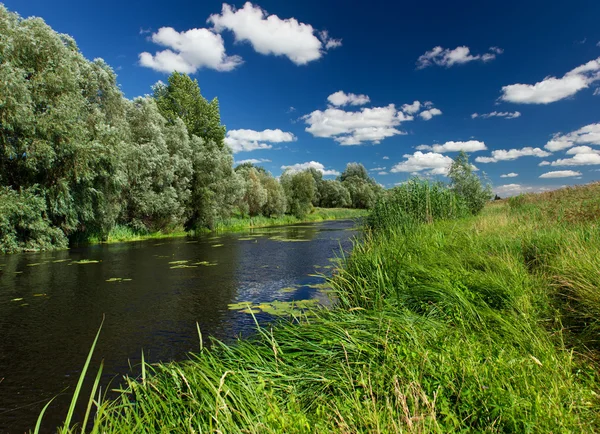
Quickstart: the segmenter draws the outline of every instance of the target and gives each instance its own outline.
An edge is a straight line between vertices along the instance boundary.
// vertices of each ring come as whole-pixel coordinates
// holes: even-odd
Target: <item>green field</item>
[[[255,337],[229,346],[215,342],[208,351],[199,340],[199,351],[189,362],[146,365],[142,378],[128,379],[120,399],[101,403],[95,428],[102,432],[344,433],[365,432],[594,432],[600,429],[598,360],[600,320],[600,183],[538,195],[523,196],[490,204],[477,216],[454,217],[440,210],[451,205],[444,193],[427,188],[404,209],[416,209],[414,204],[424,204],[421,213],[390,219],[376,207],[363,241],[355,246],[351,257],[343,258],[330,283],[338,298],[336,307],[260,330]]]

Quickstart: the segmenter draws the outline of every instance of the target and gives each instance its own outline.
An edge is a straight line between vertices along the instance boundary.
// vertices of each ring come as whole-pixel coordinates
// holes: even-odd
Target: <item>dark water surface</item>
[[[307,286],[323,280],[310,274],[329,271],[330,258],[350,249],[355,223],[351,221],[336,221],[257,230],[249,234],[208,235],[200,238],[179,238],[86,247],[57,252],[0,256],[0,432],[21,433],[34,427],[39,411],[49,399],[65,391],[49,408],[44,420],[45,430],[51,430],[64,419],[74,387],[102,318],[106,317],[92,363],[90,377],[94,375],[102,358],[104,362],[103,391],[111,380],[113,388],[119,384],[121,375],[140,362],[142,348],[147,362],[181,360],[199,347],[196,322],[204,334],[226,340],[252,333],[255,326],[251,316],[228,308],[229,304],[241,301],[259,302],[276,300],[287,301],[323,297],[316,288]],[[175,268],[178,260],[191,268]],[[216,266],[192,265],[205,261]],[[267,314],[259,314],[259,319],[268,320]],[[76,263],[83,260],[99,262]]]

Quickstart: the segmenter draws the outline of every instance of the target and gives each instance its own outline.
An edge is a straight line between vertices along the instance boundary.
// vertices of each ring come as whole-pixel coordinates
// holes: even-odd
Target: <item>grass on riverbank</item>
[[[366,234],[364,242],[356,245],[351,257],[344,259],[331,282],[340,301],[336,309],[319,311],[315,316],[261,330],[255,338],[229,346],[216,343],[210,350],[203,349],[187,362],[147,366],[144,379],[129,379],[119,401],[101,403],[95,426],[102,432],[221,432],[233,433],[380,432],[594,432],[600,430],[600,413],[598,365],[600,308],[600,241],[597,184],[541,196],[528,196],[489,205],[480,216],[418,224],[413,219],[380,225],[377,231]],[[580,210],[567,219],[563,216],[573,210]]]
[[[241,218],[243,217],[235,217],[217,222],[216,226],[212,231],[207,229],[199,232],[205,233],[216,232],[214,233],[237,232],[242,232],[257,228],[288,225],[300,223],[315,222],[331,220],[350,219],[366,216],[368,212],[365,210],[341,208],[315,208],[312,212],[303,218],[299,218],[291,215],[286,215],[275,217],[266,217],[262,216]],[[181,237],[194,234],[190,232],[186,232],[183,228],[176,228],[171,231],[159,231],[144,234],[137,232],[126,226],[117,226],[110,233],[107,239],[103,241],[96,237],[92,237],[88,240],[90,244],[127,242],[166,238]]]

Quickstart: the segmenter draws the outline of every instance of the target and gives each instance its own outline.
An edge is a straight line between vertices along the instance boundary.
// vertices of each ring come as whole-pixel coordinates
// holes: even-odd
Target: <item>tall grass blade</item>
[[[72,399],[70,405],[64,424],[64,428],[68,430],[70,427],[74,412],[75,408],[84,380],[86,374],[96,345],[105,319],[103,316],[103,319],[96,335],[81,373],[78,382]]]

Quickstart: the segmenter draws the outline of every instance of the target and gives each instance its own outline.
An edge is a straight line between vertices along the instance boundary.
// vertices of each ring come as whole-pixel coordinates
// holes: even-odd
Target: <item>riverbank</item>
[[[300,317],[259,332],[256,337],[228,347],[217,343],[209,350],[202,348],[187,362],[147,366],[141,379],[128,379],[120,400],[102,403],[96,423],[102,432],[299,432],[594,432],[600,429],[599,375],[600,287],[600,184],[491,203],[477,216],[417,225],[408,220],[378,225],[336,269],[331,284],[339,301],[335,310],[319,310],[313,318]]]
[[[285,215],[277,217],[266,217],[262,216],[241,218],[243,217],[235,217],[217,222],[216,227],[212,230],[206,229],[198,233],[215,233],[242,232],[254,229],[290,225],[294,224],[336,220],[353,219],[363,217],[367,215],[368,211],[360,209],[336,208],[315,208],[312,213],[308,214],[303,218],[299,218],[292,215]],[[90,244],[107,244],[134,241],[141,241],[154,239],[169,238],[188,236],[193,236],[194,232],[187,232],[182,228],[176,228],[171,231],[166,232],[160,231],[143,234],[137,233],[126,227],[120,226],[111,231],[107,239],[103,240],[93,237],[88,240]]]

